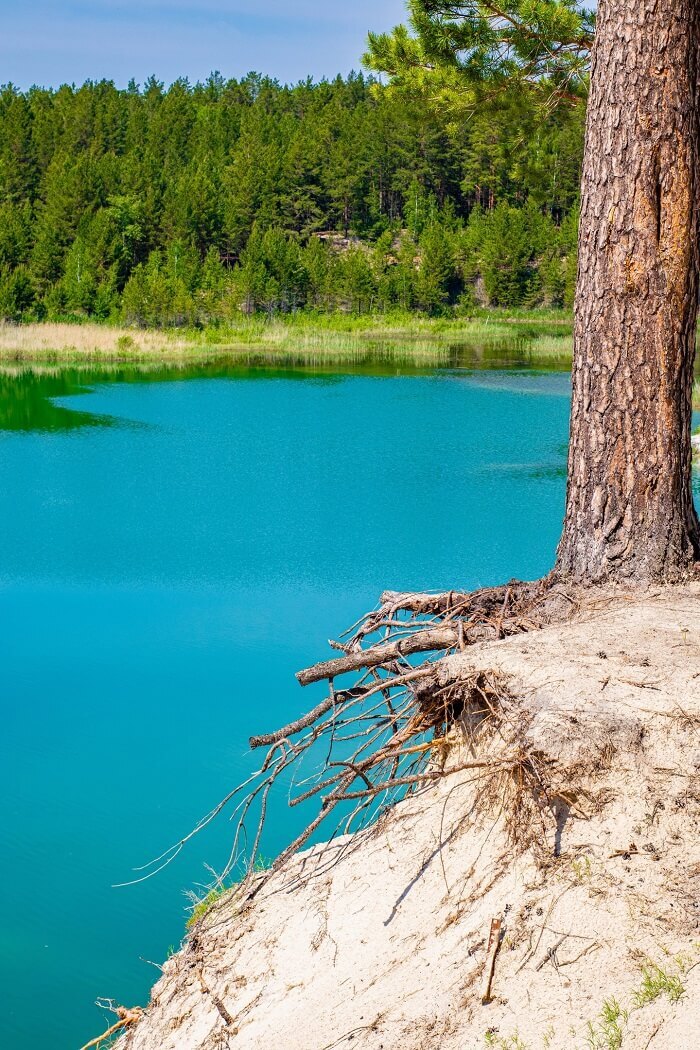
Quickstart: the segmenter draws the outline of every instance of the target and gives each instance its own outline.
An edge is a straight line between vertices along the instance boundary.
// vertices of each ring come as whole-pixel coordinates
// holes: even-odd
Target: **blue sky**
[[[180,76],[203,80],[214,69],[228,77],[238,77],[253,69],[292,82],[310,75],[316,78],[359,69],[367,29],[384,30],[405,19],[404,0],[268,0],[51,0],[0,0],[0,83],[14,82],[20,88],[106,78],[124,86],[132,76],[141,83],[152,73],[168,83]]]

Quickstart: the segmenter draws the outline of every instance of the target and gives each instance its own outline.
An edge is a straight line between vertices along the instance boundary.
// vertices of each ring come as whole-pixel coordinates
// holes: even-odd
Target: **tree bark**
[[[583,174],[574,345],[573,390],[566,517],[557,560],[558,573],[585,583],[611,581],[630,583],[674,582],[689,576],[700,555],[700,531],[691,491],[691,412],[698,292],[698,214],[700,203],[699,112],[700,0],[600,0],[593,52]]]

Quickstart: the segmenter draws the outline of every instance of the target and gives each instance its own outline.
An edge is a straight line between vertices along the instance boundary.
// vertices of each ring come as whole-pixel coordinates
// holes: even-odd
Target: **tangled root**
[[[99,1036],[91,1040],[80,1049],[89,1050],[94,1047],[98,1047],[104,1042],[117,1034],[122,1034],[126,1029],[135,1025],[144,1017],[144,1010],[139,1007],[128,1008],[114,1004],[113,1000],[97,999],[98,1007],[109,1009],[117,1016],[118,1020]]]
[[[384,592],[379,608],[361,618],[341,640],[329,643],[340,655],[297,673],[301,685],[327,680],[328,697],[305,715],[274,732],[250,738],[250,747],[268,749],[258,770],[222,800],[189,834],[146,867],[146,879],[174,859],[187,842],[232,802],[236,828],[228,864],[217,880],[220,886],[244,852],[248,859],[242,886],[252,897],[272,872],[278,871],[334,812],[338,818],[332,836],[359,830],[391,804],[448,774],[469,769],[489,782],[482,798],[503,798],[514,834],[531,819],[530,805],[539,811],[547,805],[547,791],[541,761],[527,750],[518,708],[503,677],[491,672],[441,683],[439,659],[485,638],[497,639],[537,629],[551,619],[552,604],[572,609],[573,599],[544,580],[534,584],[516,583],[469,593],[451,591],[438,594]],[[291,782],[288,805],[293,806],[319,799],[317,814],[263,875],[255,869],[270,791],[282,775]],[[336,690],[335,679],[352,672],[357,676],[352,684]],[[247,824],[255,813],[255,829],[251,838],[247,833]]]

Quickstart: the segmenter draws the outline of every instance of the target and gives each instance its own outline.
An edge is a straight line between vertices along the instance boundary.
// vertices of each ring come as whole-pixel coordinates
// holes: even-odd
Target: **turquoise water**
[[[0,603],[2,668],[0,771],[3,817],[0,851],[4,907],[0,930],[0,1046],[9,1050],[77,1047],[107,1026],[93,1002],[100,994],[130,1005],[144,1002],[158,971],[145,960],[159,961],[183,937],[187,888],[210,880],[205,864],[221,869],[228,855],[231,826],[221,819],[156,879],[128,888],[111,888],[183,833],[254,765],[246,738],[289,720],[320,697],[297,687],[293,672],[326,654],[326,642],[373,605],[382,589],[467,587],[542,574],[551,566],[563,510],[569,376],[504,371],[379,377],[219,372],[180,379],[98,374],[81,380],[91,389],[79,393],[78,376],[2,378],[0,392]],[[286,843],[297,828],[280,798],[274,802],[262,853],[270,855]]]

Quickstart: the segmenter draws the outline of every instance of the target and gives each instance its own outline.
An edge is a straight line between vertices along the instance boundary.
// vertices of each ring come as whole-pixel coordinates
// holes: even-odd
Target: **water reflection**
[[[435,349],[435,362],[430,364],[416,363],[397,356],[397,346],[377,343],[348,362],[315,361],[306,354],[288,357],[283,364],[274,363],[264,354],[216,358],[206,363],[157,365],[139,364],[112,364],[62,367],[46,366],[5,366],[0,369],[0,430],[46,432],[75,430],[88,427],[110,427],[128,422],[111,416],[87,411],[60,403],[61,399],[93,391],[96,386],[109,383],[136,384],[182,381],[188,379],[257,379],[266,378],[304,381],[311,377],[330,383],[339,382],[343,376],[417,376],[435,374],[436,368],[447,372],[533,369],[528,354],[530,338],[526,332],[521,338],[473,344],[453,344]],[[562,361],[554,359],[545,366],[538,362],[537,371],[562,372]],[[567,393],[568,389],[559,384],[556,393]]]

